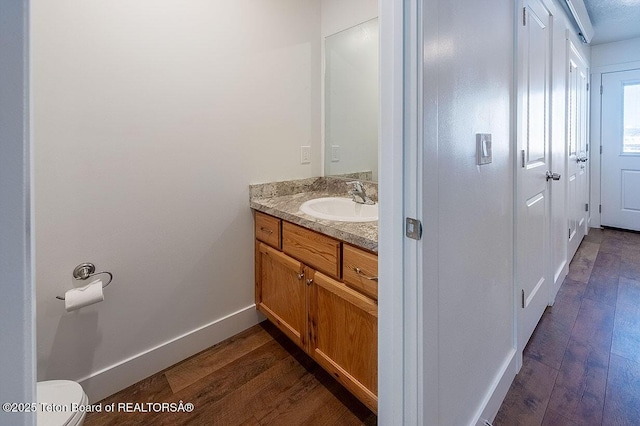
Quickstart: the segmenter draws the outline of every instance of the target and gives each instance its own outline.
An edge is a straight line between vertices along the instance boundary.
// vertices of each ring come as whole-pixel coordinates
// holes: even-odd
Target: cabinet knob
[[[313,279],[307,279],[306,281],[307,285],[311,285],[313,283]]]
[[[304,278],[304,272],[300,272],[302,273],[298,273],[297,276],[298,279],[301,280]]]

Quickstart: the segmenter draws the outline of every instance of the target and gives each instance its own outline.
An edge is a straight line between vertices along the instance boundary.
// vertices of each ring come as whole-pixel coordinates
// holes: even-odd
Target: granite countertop
[[[348,243],[377,253],[378,243],[378,222],[340,222],[315,218],[300,211],[301,204],[311,199],[335,196],[347,196],[345,180],[341,179],[323,177],[256,185],[250,185],[250,207],[256,210],[338,239]],[[370,183],[365,183],[366,192],[377,201],[377,185]]]

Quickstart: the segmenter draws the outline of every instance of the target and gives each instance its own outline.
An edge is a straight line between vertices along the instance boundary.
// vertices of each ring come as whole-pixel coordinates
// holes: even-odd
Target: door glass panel
[[[624,120],[623,153],[640,154],[640,83],[624,85],[624,104],[623,102]]]

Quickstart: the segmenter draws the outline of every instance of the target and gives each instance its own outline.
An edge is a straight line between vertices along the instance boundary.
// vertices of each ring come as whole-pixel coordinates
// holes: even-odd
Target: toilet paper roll
[[[98,279],[83,287],[75,288],[66,292],[65,295],[65,307],[66,311],[70,312],[81,308],[104,300],[102,280]]]

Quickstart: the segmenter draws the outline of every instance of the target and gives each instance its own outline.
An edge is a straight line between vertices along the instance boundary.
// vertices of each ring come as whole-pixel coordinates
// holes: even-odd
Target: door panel
[[[602,81],[603,88],[601,125],[602,137],[601,197],[602,211],[601,221],[602,225],[640,231],[640,69],[626,71],[603,74]]]
[[[520,155],[517,176],[516,278],[521,299],[518,320],[518,349],[523,350],[549,301],[549,283],[550,257],[548,249],[549,239],[549,184],[546,178],[546,172],[550,170],[549,137],[550,53],[550,14],[539,0],[524,1],[524,18],[518,34],[518,81],[518,143]]]
[[[588,126],[587,120],[588,116],[588,103],[587,80],[588,72],[586,64],[573,44],[569,40],[568,45],[569,54],[568,63],[567,112],[567,151],[568,155],[567,172],[568,183],[567,192],[568,233],[569,237],[568,252],[568,259],[572,258],[586,233],[587,220],[588,188],[588,173],[587,166],[588,154],[587,150]]]
[[[350,288],[318,272],[314,273],[310,302],[310,312],[311,330],[310,353],[314,359],[357,396],[373,411],[377,411],[377,386],[378,382],[377,367],[377,348],[378,308],[375,301]]]
[[[303,264],[272,248],[263,243],[258,243],[256,253],[256,303],[259,310],[268,317],[290,338],[302,348],[306,348],[306,337],[308,333],[307,323],[308,307],[307,303],[308,297],[308,287],[305,283],[305,269]]]

